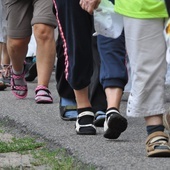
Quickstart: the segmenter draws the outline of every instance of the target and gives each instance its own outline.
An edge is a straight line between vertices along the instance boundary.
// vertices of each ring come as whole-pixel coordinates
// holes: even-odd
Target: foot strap
[[[165,156],[170,156],[170,148],[168,135],[167,136],[164,132],[160,131],[157,131],[159,132],[155,132],[151,134],[150,134],[146,140],[146,148],[147,154],[149,157],[156,156],[154,157]]]
[[[94,118],[94,113],[90,111],[85,111],[81,113],[80,113],[77,118],[76,125],[76,132],[79,134],[84,134],[91,135],[96,134],[96,129],[94,125],[93,124],[93,120],[92,123],[84,124],[83,125],[79,124],[80,119],[83,119],[84,116],[90,116]]]
[[[35,99],[36,103],[52,103],[53,101],[53,99],[50,92],[47,87],[40,85],[35,89],[35,95],[36,93]]]

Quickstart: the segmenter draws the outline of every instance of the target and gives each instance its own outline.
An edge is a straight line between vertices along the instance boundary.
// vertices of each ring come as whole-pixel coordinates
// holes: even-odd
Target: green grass
[[[0,140],[0,153],[15,152],[19,153],[23,155],[27,154],[31,154],[33,158],[34,159],[30,162],[33,166],[37,167],[36,166],[46,165],[51,168],[49,169],[52,170],[95,170],[95,168],[93,166],[89,165],[85,165],[80,162],[70,155],[69,155],[65,149],[61,148],[57,148],[54,150],[52,150],[52,151],[47,148],[45,143],[36,142],[36,139],[28,137],[21,138],[17,138],[13,137],[10,142],[5,142]],[[15,170],[13,169],[7,168],[6,170]]]
[[[13,141],[9,142],[0,141],[0,153],[15,152],[23,151],[32,150],[43,146],[45,144],[41,143],[38,143],[34,140],[36,139],[25,137],[27,138],[22,138],[16,139],[18,138],[12,138],[12,140]]]
[[[35,159],[35,161],[31,163],[35,166],[36,166],[44,164],[51,165],[49,166],[53,169],[51,170],[95,170],[95,168],[93,166],[89,165],[85,165],[75,159],[71,156],[68,155],[65,149],[58,149],[54,151],[48,152],[50,151],[46,149],[42,149],[37,152],[33,151],[32,154]]]

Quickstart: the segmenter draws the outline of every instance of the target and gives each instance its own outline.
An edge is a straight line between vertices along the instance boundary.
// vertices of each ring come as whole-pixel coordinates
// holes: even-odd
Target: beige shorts
[[[166,113],[165,107],[165,87],[164,89],[165,81],[165,77],[167,69],[166,56],[166,46],[164,37],[163,33],[164,25],[164,19],[136,19],[132,18],[124,17],[124,25],[125,29],[126,45],[129,58],[130,62],[132,77],[132,86],[127,105],[127,115],[134,117],[145,117],[160,114]]]
[[[57,25],[55,16],[53,13],[53,4],[52,0],[3,0],[5,4],[7,13],[7,35],[12,38],[22,38],[26,37],[31,36],[32,32],[32,26],[35,24],[41,23],[42,24],[46,24],[55,27]]]

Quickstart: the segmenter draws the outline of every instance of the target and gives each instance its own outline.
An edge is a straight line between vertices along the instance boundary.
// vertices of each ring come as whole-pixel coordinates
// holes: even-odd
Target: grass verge
[[[48,167],[44,170],[95,170],[95,167],[90,165],[86,165],[81,162],[74,157],[69,154],[68,153],[64,148],[54,147],[54,145],[52,149],[47,147],[47,142],[40,142],[37,138],[31,137],[28,135],[23,137],[19,135],[21,137],[15,137],[15,134],[12,134],[13,137],[8,141],[4,141],[0,139],[0,153],[4,153],[15,152],[24,155],[28,154],[32,156],[33,159],[30,160],[30,164],[34,167],[41,167],[39,166]],[[4,167],[4,170],[19,170],[22,168],[20,167]],[[4,134],[7,133],[3,126],[1,121],[0,126],[0,134]],[[9,134],[9,129],[8,132]]]

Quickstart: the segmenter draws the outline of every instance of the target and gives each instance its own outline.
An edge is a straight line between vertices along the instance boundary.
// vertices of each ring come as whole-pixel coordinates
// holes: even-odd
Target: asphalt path
[[[108,140],[103,137],[103,128],[97,128],[97,135],[89,136],[76,135],[75,130],[75,122],[64,121],[60,119],[59,112],[59,98],[56,89],[56,84],[55,77],[53,72],[51,79],[49,87],[52,93],[54,100],[54,104],[36,104],[34,100],[34,90],[37,84],[37,79],[27,84],[29,89],[27,98],[22,100],[16,99],[12,94],[9,87],[4,91],[0,91],[0,119],[7,119],[9,120],[30,133],[37,134],[59,146],[66,148],[71,154],[79,159],[83,162],[89,164],[95,165],[97,168],[95,169],[114,170],[170,170],[170,158],[147,158],[145,150],[145,143],[146,135],[145,124],[143,118],[131,118],[127,117],[128,121],[128,127],[126,131],[116,140]],[[126,118],[126,104],[127,94],[122,99],[120,111]],[[166,98],[167,102],[166,107],[169,107],[170,97],[170,87],[168,84],[166,87]]]

